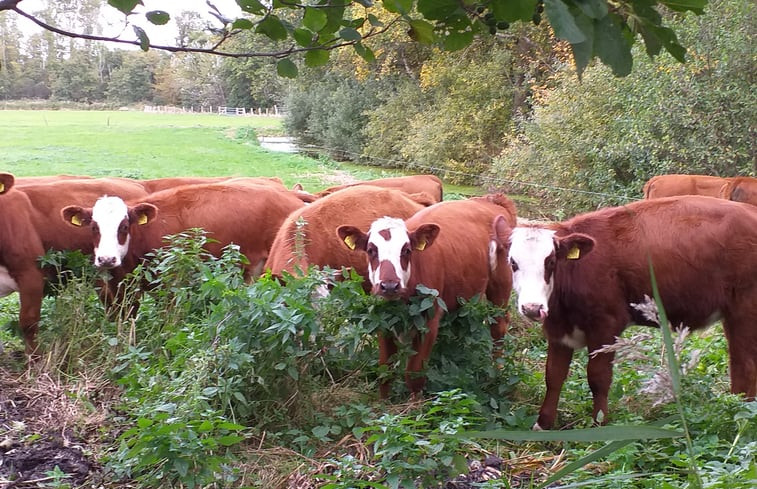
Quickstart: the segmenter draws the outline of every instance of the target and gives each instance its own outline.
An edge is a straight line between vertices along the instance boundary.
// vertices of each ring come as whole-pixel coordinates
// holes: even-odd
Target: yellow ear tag
[[[355,238],[353,235],[349,235],[344,238],[345,245],[346,244],[351,250],[355,250],[356,246]]]
[[[137,223],[139,224],[137,225],[143,225],[147,223],[148,222],[148,218],[146,214],[141,214],[138,219]]]
[[[73,225],[78,226],[82,226],[82,223],[78,215],[73,215],[70,220]]]
[[[422,240],[417,243],[415,248],[419,251],[423,251],[425,248],[427,244],[427,242],[426,240]]]
[[[0,193],[1,193],[5,191],[5,187],[3,183],[0,183]]]
[[[580,251],[576,244],[569,251],[566,256],[566,258],[572,260],[579,259],[580,255]]]

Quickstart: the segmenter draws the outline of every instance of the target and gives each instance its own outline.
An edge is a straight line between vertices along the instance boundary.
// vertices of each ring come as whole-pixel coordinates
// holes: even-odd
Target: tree
[[[472,0],[464,2],[457,0],[382,0],[380,10],[390,14],[390,19],[385,21],[375,14],[373,0],[315,0],[303,2],[251,0],[236,0],[245,15],[233,20],[216,10],[215,14],[222,25],[213,44],[201,47],[181,45],[163,46],[153,44],[143,29],[133,24],[136,41],[89,34],[83,30],[69,31],[47,23],[19,7],[23,0],[0,0],[0,11],[8,10],[28,18],[47,30],[68,37],[138,45],[145,51],[151,48],[177,52],[197,52],[240,58],[269,57],[278,59],[277,68],[280,75],[290,77],[297,76],[297,66],[289,57],[301,53],[306,65],[313,67],[328,63],[331,50],[349,45],[364,59],[372,61],[376,54],[364,43],[367,39],[384,34],[392,25],[403,24],[409,37],[418,43],[442,45],[445,50],[454,51],[468,46],[477,35],[496,35],[514,22],[549,22],[557,37],[570,43],[575,64],[579,75],[595,57],[610,67],[616,76],[625,76],[631,72],[633,58],[631,54],[632,44],[640,37],[649,56],[655,56],[664,49],[680,62],[684,62],[686,50],[678,41],[674,31],[664,25],[660,7],[680,12],[692,11],[701,15],[708,0],[546,0]],[[227,41],[244,30],[287,44],[281,50],[256,52],[226,50]],[[107,0],[107,4],[123,13],[127,25],[135,16],[134,10],[142,0]],[[149,22],[160,26],[170,20],[169,14],[159,9],[144,13]]]

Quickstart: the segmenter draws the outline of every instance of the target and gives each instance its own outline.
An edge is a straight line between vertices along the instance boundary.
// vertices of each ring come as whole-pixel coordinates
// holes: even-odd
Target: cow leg
[[[38,357],[36,337],[38,330],[41,313],[41,308],[44,291],[44,286],[45,280],[40,270],[35,270],[27,273],[22,273],[16,278],[19,289],[20,304],[19,323],[25,343],[25,348],[26,354],[33,358]]]
[[[754,400],[757,395],[757,333],[750,322],[755,320],[753,315],[751,319],[729,317],[723,320],[724,331],[728,342],[729,354],[729,365],[731,385],[731,392],[735,394],[744,394],[747,400]]]
[[[395,338],[391,335],[387,335],[383,333],[379,333],[378,336],[379,358],[379,365],[387,365],[391,357],[396,354],[397,348]],[[383,380],[379,386],[379,394],[381,399],[385,399],[388,398],[390,390],[390,384],[388,380]]]
[[[549,340],[548,347],[546,370],[546,395],[539,412],[537,423],[533,427],[534,430],[552,429],[556,419],[557,407],[561,389],[568,374],[571,360],[573,355],[573,349],[562,344],[557,341]]]
[[[587,378],[593,397],[593,409],[592,418],[596,424],[605,425],[608,421],[608,397],[610,386],[612,381],[614,353],[600,353],[595,356],[590,355],[587,366]],[[596,348],[590,347],[589,352],[591,353]],[[600,349],[601,345],[596,347]]]
[[[413,341],[413,347],[415,352],[408,361],[405,378],[407,387],[408,387],[413,397],[417,397],[424,387],[426,382],[426,377],[420,374],[425,364],[429,358],[432,349],[437,337],[439,325],[443,312],[441,308],[436,307],[433,317],[427,323],[427,331],[424,335],[416,334]]]

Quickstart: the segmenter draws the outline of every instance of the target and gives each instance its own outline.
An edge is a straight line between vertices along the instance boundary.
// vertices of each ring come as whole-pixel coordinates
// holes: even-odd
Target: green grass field
[[[9,110],[0,112],[0,152],[3,156],[1,171],[9,172],[19,176],[70,174],[140,178],[153,178],[171,176],[279,176],[289,186],[299,181],[308,191],[316,191],[335,184],[343,174],[363,179],[397,175],[400,171],[353,165],[266,150],[258,146],[257,135],[282,135],[282,118],[261,116],[247,117],[221,116],[213,114],[161,114],[121,111],[39,111]],[[461,187],[450,187],[453,192],[474,193],[476,189]]]

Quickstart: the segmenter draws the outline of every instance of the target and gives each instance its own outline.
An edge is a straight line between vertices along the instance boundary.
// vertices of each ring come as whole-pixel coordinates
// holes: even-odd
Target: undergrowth
[[[47,262],[67,278],[45,302],[40,342],[46,353],[40,371],[57,373],[62,379],[99,375],[121,390],[116,404],[110,406],[109,425],[118,435],[102,458],[112,480],[131,480],[141,487],[287,487],[306,480],[309,487],[341,488],[354,487],[391,488],[438,487],[467,470],[466,464],[491,453],[505,460],[501,476],[479,487],[536,487],[561,468],[570,469],[559,476],[563,484],[594,487],[753,487],[757,476],[757,403],[746,403],[728,393],[726,344],[719,328],[688,339],[678,358],[684,363],[700,349],[699,360],[682,378],[678,402],[658,404],[639,391],[664,364],[660,353],[661,335],[653,330],[630,330],[652,332],[634,342],[639,355],[617,362],[611,397],[611,425],[629,427],[622,440],[607,432],[589,430],[583,441],[565,441],[568,431],[547,433],[551,438],[528,438],[543,391],[543,369],[546,347],[539,330],[514,317],[501,357],[492,361],[488,323],[504,312],[480,298],[469,301],[445,319],[427,368],[427,400],[406,404],[409,395],[403,381],[404,362],[410,352],[409,333],[423,326],[423,316],[435,301],[436,290],[422,288],[409,305],[380,300],[364,293],[359,278],[346,272],[335,282],[332,270],[312,270],[303,277],[287,276],[282,282],[266,275],[250,285],[243,282],[239,249],[230,246],[219,259],[208,255],[202,246],[207,238],[197,231],[171,237],[172,246],[159,251],[126,282],[129,305],[139,305],[133,315],[124,308],[106,312],[97,298],[98,276],[85,262],[76,264],[64,256],[48,255]],[[576,367],[563,388],[558,424],[574,429],[590,428],[591,397],[583,372]],[[377,332],[392,332],[404,339],[395,360],[384,368],[377,367]],[[669,430],[661,439],[640,439],[626,434],[659,421]],[[377,400],[377,384],[387,378],[393,389],[390,403]],[[689,451],[681,437],[681,409],[693,443]],[[475,434],[492,431],[518,434],[498,439]],[[585,365],[586,355],[577,351],[575,365]],[[7,317],[12,308],[3,303],[2,314]],[[72,266],[79,272],[62,272]]]

